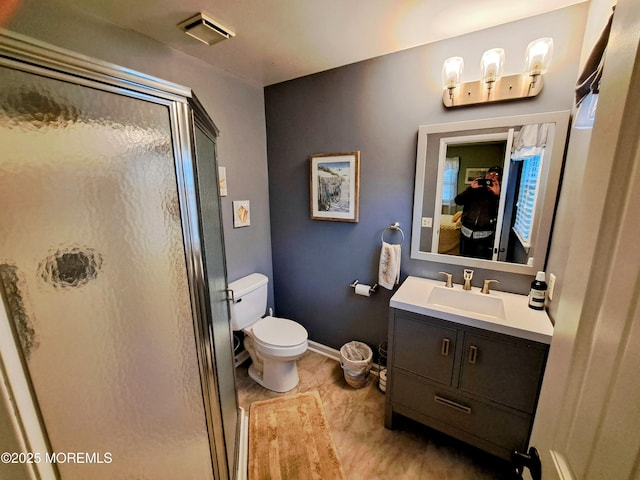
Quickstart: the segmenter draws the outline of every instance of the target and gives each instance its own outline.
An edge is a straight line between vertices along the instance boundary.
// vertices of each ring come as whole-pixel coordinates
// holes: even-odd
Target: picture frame
[[[250,225],[250,200],[243,200],[241,201],[233,201],[233,218],[234,228],[246,227]]]
[[[472,184],[474,179],[480,177],[484,178],[490,167],[473,167],[465,169],[465,184]]]
[[[311,219],[320,220],[357,223],[359,219],[360,158],[360,151],[341,153],[319,154],[310,156],[310,201]]]

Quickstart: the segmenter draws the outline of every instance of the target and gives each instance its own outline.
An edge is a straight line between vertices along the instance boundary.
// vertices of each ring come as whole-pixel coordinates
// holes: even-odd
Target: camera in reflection
[[[493,184],[493,179],[479,178],[477,179],[476,179],[478,186],[491,187]]]

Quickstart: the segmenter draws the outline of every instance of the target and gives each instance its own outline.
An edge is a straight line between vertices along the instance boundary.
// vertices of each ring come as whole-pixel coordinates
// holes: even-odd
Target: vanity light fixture
[[[499,48],[490,49],[483,54],[481,61],[481,79],[477,81],[460,83],[464,60],[460,57],[451,57],[444,61],[442,73],[443,87],[443,104],[448,108],[536,97],[543,88],[543,74],[547,71],[553,52],[553,40],[547,37],[532,41],[528,46],[525,55],[524,73],[505,76],[502,75],[505,57],[503,49]]]
[[[199,13],[178,24],[178,27],[182,29],[186,34],[208,45],[212,45],[235,36],[234,32],[215,21],[203,13]]]

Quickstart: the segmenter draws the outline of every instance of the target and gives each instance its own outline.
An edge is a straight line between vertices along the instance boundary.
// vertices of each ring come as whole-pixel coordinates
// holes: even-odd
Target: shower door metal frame
[[[214,479],[235,478],[236,465],[228,465],[226,450],[228,442],[234,442],[235,460],[237,465],[239,437],[237,427],[235,439],[225,439],[220,401],[217,390],[217,378],[212,341],[210,337],[212,322],[207,303],[210,297],[203,262],[203,245],[198,220],[199,208],[195,190],[194,174],[195,162],[193,146],[193,127],[194,117],[215,139],[219,131],[191,90],[186,87],[53,46],[25,36],[0,28],[0,65],[22,71],[168,106],[170,124],[185,254],[185,262],[187,273],[200,378]],[[31,380],[26,378],[32,390]],[[42,430],[46,436],[46,430],[42,424]]]

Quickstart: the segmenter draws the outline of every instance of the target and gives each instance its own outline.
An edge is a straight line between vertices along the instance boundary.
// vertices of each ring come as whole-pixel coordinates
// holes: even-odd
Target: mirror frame
[[[544,268],[547,256],[560,180],[569,125],[570,110],[553,112],[503,117],[419,126],[418,135],[411,246],[411,258],[421,260],[521,274],[532,275]],[[439,169],[439,148],[429,150],[429,158],[427,147],[430,135],[451,133],[451,137],[460,137],[475,135],[473,131],[493,129],[506,131],[510,128],[518,128],[524,124],[555,123],[555,128],[551,128],[544,159],[541,174],[541,185],[535,213],[532,238],[537,252],[529,264],[521,264],[428,252],[420,249],[422,235],[429,235],[428,245],[432,245],[433,231],[437,226],[434,221],[431,227],[422,227],[423,207],[427,205],[434,205],[434,214],[437,193],[441,188],[438,181],[433,192],[425,195],[425,181],[428,170],[438,169],[436,179],[442,175]],[[432,221],[437,216],[432,214]],[[477,135],[484,134],[478,131]]]

